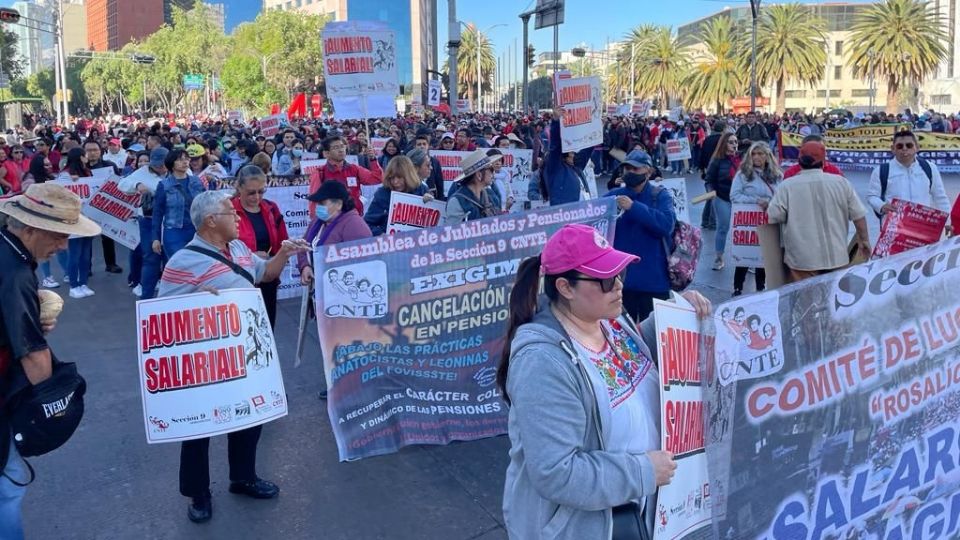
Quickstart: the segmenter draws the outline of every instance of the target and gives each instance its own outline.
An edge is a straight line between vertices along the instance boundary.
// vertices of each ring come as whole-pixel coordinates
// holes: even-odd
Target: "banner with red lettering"
[[[381,156],[383,152],[383,149],[387,141],[391,139],[388,137],[372,137],[370,140],[370,146],[375,152],[377,157]]]
[[[147,443],[175,442],[213,436],[240,430],[274,420],[287,414],[286,396],[275,341],[260,291],[252,288],[223,290],[217,295],[202,293],[137,301],[138,367]]]
[[[103,234],[130,249],[136,249],[140,242],[140,232],[137,220],[138,209],[141,202],[141,194],[126,194],[119,190],[116,180],[111,179],[104,183],[99,190],[82,209],[83,214],[100,225]]]
[[[393,234],[397,232],[423,229],[438,226],[446,209],[446,203],[439,201],[424,202],[422,196],[392,191],[391,193],[387,224],[387,234]]]
[[[674,295],[676,303],[654,300],[660,382],[661,449],[673,453],[677,464],[677,469],[671,483],[659,488],[655,515],[654,540],[672,540],[690,537],[704,538],[711,519],[711,495],[705,450],[703,405],[701,394],[700,348],[701,338],[696,311],[681,297]]]
[[[732,205],[730,233],[731,246],[730,251],[731,257],[735,265],[752,268],[762,268],[764,264],[759,240],[758,227],[768,223],[766,211],[756,204],[744,204],[736,203]]]
[[[524,203],[528,201],[527,188],[533,176],[532,169],[533,151],[528,149],[498,149],[503,155],[500,165],[508,172],[507,187],[514,198],[515,204],[508,210],[512,212],[523,211]],[[439,161],[444,179],[444,192],[448,194],[454,181],[462,172],[460,165],[461,160],[471,152],[463,151],[447,151],[431,150],[430,155]]]
[[[359,119],[395,115],[396,111],[395,97],[400,94],[399,87],[396,40],[394,32],[385,23],[378,21],[341,21],[327,23],[322,31],[323,65],[327,94],[334,103],[334,115],[340,119]]]
[[[948,217],[947,213],[934,208],[894,198],[889,202],[895,210],[885,213],[879,237],[873,251],[872,258],[876,259],[899,253],[914,248],[934,243],[940,240]]]
[[[582,149],[602,144],[603,140],[602,115],[604,108],[601,104],[600,81],[599,76],[578,78],[559,78],[555,80],[557,94],[562,107],[562,112],[560,120],[562,152],[575,152]]]
[[[260,134],[266,137],[273,137],[279,133],[282,123],[286,118],[286,114],[280,113],[282,114],[276,114],[262,118],[259,123],[260,129]]]

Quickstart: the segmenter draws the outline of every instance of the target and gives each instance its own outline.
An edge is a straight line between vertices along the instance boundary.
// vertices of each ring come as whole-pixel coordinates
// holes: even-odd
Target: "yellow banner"
[[[824,137],[824,143],[828,150],[870,150],[891,151],[893,132],[884,136],[841,137],[831,136]],[[923,150],[955,150],[960,148],[960,135],[952,134],[925,132],[914,132],[918,140],[919,148]],[[799,147],[802,143],[803,136],[796,133],[782,132],[782,146],[787,147]]]
[[[852,138],[875,137],[889,136],[893,135],[896,131],[908,130],[912,127],[908,124],[876,124],[851,128],[843,128],[827,129],[827,137]]]

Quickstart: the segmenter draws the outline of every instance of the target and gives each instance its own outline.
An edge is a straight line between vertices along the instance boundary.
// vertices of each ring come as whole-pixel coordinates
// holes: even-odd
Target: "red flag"
[[[280,114],[280,105],[276,103],[275,103],[271,105],[270,110],[270,115]]]
[[[323,100],[321,94],[315,94],[311,96],[311,113],[313,118],[319,118],[322,114]]]
[[[302,92],[295,95],[290,104],[287,110],[287,116],[289,119],[298,118],[306,117],[306,102],[305,93]]]

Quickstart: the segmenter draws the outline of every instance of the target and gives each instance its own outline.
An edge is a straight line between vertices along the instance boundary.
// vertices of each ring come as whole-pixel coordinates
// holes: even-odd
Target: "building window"
[[[838,80],[841,79],[842,75],[842,66],[834,66],[834,80]]]
[[[790,99],[801,99],[806,97],[806,90],[789,90],[785,92],[785,98]]]
[[[866,97],[870,97],[871,93],[871,89],[853,89],[851,92],[851,97],[859,98]]]
[[[835,55],[840,56],[843,54],[843,43],[845,43],[841,40],[842,41],[836,41],[835,44]]]
[[[932,105],[951,105],[951,94],[939,94],[937,95],[931,95],[930,97]]]
[[[830,97],[841,97],[841,90],[830,90]],[[822,98],[826,97],[826,91],[824,90],[818,90],[817,92],[817,96],[818,98]]]

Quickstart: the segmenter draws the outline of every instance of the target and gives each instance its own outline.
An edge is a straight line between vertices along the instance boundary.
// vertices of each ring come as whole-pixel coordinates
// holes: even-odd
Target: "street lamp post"
[[[751,66],[751,111],[756,111],[756,106],[757,83],[756,76],[757,32],[757,24],[761,0],[750,0],[752,19],[752,43]]]
[[[523,97],[522,104],[524,113],[529,112],[528,81],[528,76],[529,66],[527,65],[526,58],[529,44],[528,37],[528,25],[532,12],[525,12],[520,15],[523,25]]]

